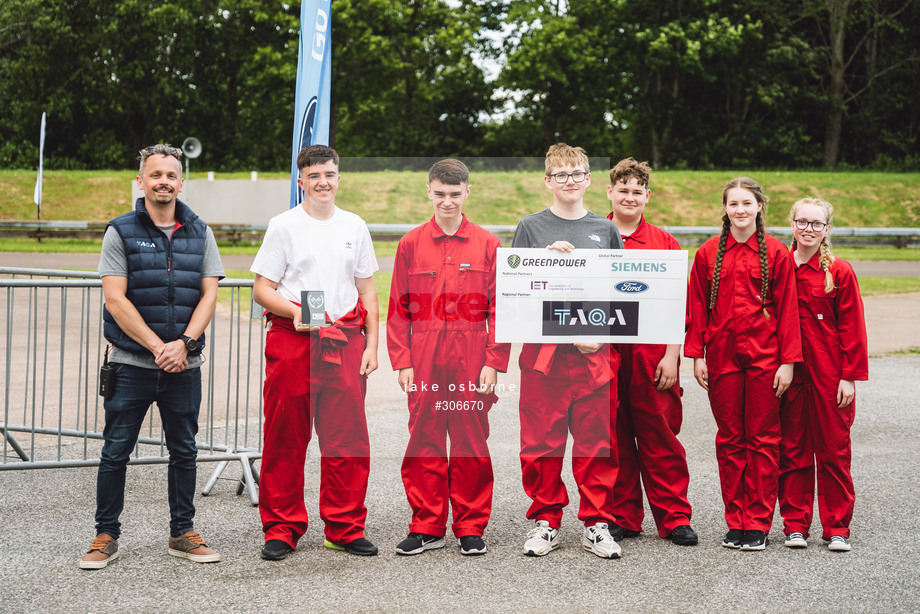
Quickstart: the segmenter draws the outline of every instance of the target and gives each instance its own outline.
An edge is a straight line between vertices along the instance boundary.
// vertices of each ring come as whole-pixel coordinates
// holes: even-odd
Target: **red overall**
[[[359,373],[365,342],[362,331],[367,313],[359,301],[354,310],[317,334],[296,332],[290,319],[270,314],[271,326],[265,341],[266,373],[264,388],[264,440],[261,467],[259,505],[265,540],[282,540],[294,548],[307,529],[308,518],[304,500],[304,463],[314,424],[319,441],[321,456],[320,494],[319,506],[327,540],[343,544],[363,537],[367,510],[364,504],[370,464],[370,452],[364,405],[366,378]]]
[[[780,464],[779,498],[785,533],[800,532],[808,536],[813,514],[816,472],[820,516],[824,539],[839,535],[849,537],[849,524],[853,514],[855,494],[850,470],[851,452],[850,430],[855,414],[855,401],[840,410],[836,398],[839,381],[868,379],[867,338],[863,306],[856,277],[849,263],[837,258],[830,268],[836,288],[827,294],[824,288],[825,272],[819,269],[819,255],[815,254],[809,261],[796,269],[799,310],[805,362],[796,366],[793,383],[783,398],[780,413],[782,436]]]
[[[775,374],[781,364],[802,362],[802,351],[795,285],[794,262],[786,247],[771,236],[766,237],[770,290],[765,302],[770,318],[764,316],[761,305],[761,272],[757,238],[754,234],[745,243],[739,243],[729,234],[724,254],[716,303],[711,313],[708,308],[719,237],[712,238],[701,246],[695,257],[690,277],[689,301],[690,323],[685,342],[684,354],[691,359],[705,356],[709,374],[709,397],[712,411],[717,424],[716,447],[726,522],[730,529],[769,531],[777,497],[780,440],[779,403],[772,385]]]
[[[494,343],[495,301],[495,258],[500,242],[493,234],[464,219],[455,235],[446,235],[433,219],[406,234],[398,245],[393,271],[387,327],[387,346],[393,370],[413,367],[415,390],[408,393],[410,438],[402,466],[402,478],[412,513],[410,531],[443,537],[446,532],[449,503],[452,510],[452,530],[456,536],[482,535],[491,514],[493,475],[487,440],[489,434],[488,413],[498,396],[475,392],[483,365],[505,372],[509,359],[511,345]],[[449,456],[445,438],[450,437]]]
[[[619,408],[615,408],[618,457],[618,472],[613,494],[614,498],[613,514],[615,523],[629,530],[641,531],[644,512],[642,497],[642,483],[660,536],[665,537],[678,526],[690,524],[691,508],[687,495],[689,475],[685,451],[678,438],[682,421],[681,387],[678,380],[669,390],[658,391],[655,382],[655,369],[665,355],[667,346],[662,344],[618,344],[621,360],[618,376]],[[634,233],[622,237],[626,249],[652,249],[679,250],[680,246],[671,234],[647,222],[643,217]]]
[[[572,344],[558,345],[524,344],[519,360],[521,371],[520,411],[522,480],[525,492],[533,501],[527,512],[528,519],[548,521],[551,527],[560,528],[563,510],[569,500],[561,475],[568,434],[573,433],[572,469],[580,497],[578,517],[587,526],[602,522],[612,523],[613,496],[612,489],[617,474],[616,441],[612,431],[611,408],[616,408],[616,373],[619,366],[619,355],[613,347],[605,344],[594,354],[583,355]]]

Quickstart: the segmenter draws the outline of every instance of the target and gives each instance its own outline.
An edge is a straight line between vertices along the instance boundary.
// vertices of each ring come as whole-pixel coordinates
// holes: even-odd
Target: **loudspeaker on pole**
[[[192,159],[199,157],[202,151],[202,144],[197,138],[189,137],[184,140],[182,147],[182,151],[187,158]]]

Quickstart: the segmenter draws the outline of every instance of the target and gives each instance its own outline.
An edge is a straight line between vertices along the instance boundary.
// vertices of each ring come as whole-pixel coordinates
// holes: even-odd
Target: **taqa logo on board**
[[[623,336],[636,336],[638,332],[639,303],[624,301],[543,301],[543,313],[542,332],[544,336],[600,335]]]
[[[624,293],[641,293],[647,291],[650,287],[646,284],[639,281],[624,281],[615,285],[614,288],[618,291]]]

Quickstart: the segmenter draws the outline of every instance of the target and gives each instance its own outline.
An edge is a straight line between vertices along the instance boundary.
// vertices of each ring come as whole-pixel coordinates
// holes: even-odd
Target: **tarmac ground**
[[[490,443],[496,478],[492,519],[485,535],[490,552],[480,557],[462,557],[453,539],[446,548],[407,558],[394,554],[395,544],[406,535],[410,512],[398,473],[407,438],[405,408],[394,405],[368,408],[373,460],[367,502],[367,536],[381,548],[379,556],[364,558],[324,549],[317,507],[319,460],[315,444],[309,450],[305,496],[313,523],[296,552],[281,562],[261,561],[258,552],[262,542],[258,510],[235,493],[235,482],[220,482],[209,497],[197,497],[196,527],[224,559],[218,564],[196,564],[167,555],[168,513],[164,465],[129,467],[120,558],[102,571],[81,571],[76,564],[94,535],[95,468],[0,472],[3,529],[0,540],[7,562],[0,567],[0,612],[327,612],[484,612],[507,611],[562,612],[802,612],[912,612],[920,609],[920,552],[912,542],[920,507],[916,477],[920,471],[919,356],[872,358],[869,381],[858,385],[857,418],[853,428],[853,471],[857,494],[851,553],[833,553],[824,548],[817,518],[806,550],[790,550],[782,546],[781,521],[775,518],[770,544],[763,553],[728,550],[719,546],[725,528],[713,443],[716,429],[703,391],[683,373],[685,393],[683,440],[688,455],[693,523],[702,540],[697,547],[680,547],[657,537],[648,511],[642,537],[622,541],[623,557],[606,561],[581,550],[576,493],[567,460],[563,474],[572,500],[563,519],[561,548],[540,559],[523,556],[522,545],[530,523],[524,517],[529,501],[521,489],[518,455],[516,395],[504,395],[492,410]],[[200,465],[199,489],[211,467]],[[224,475],[239,476],[238,466]]]
[[[0,612],[330,612],[492,612],[497,611],[588,612],[912,612],[920,610],[920,551],[912,542],[920,507],[916,477],[920,472],[920,355],[883,355],[899,348],[920,347],[916,294],[895,300],[866,301],[868,316],[886,313],[870,331],[870,381],[858,383],[857,416],[852,429],[853,471],[857,496],[850,553],[828,552],[816,516],[807,550],[783,548],[781,519],[777,516],[765,552],[741,552],[720,547],[725,528],[714,448],[715,426],[704,391],[693,381],[687,360],[683,360],[684,422],[680,437],[687,451],[694,526],[702,539],[697,547],[680,547],[658,537],[648,509],[642,537],[622,540],[623,558],[606,561],[582,550],[577,512],[578,496],[567,459],[562,473],[571,499],[563,520],[561,548],[540,559],[523,556],[522,545],[530,525],[524,515],[530,502],[521,488],[516,392],[505,391],[490,415],[495,487],[491,521],[485,536],[490,551],[481,557],[463,557],[452,538],[447,547],[410,558],[395,555],[395,544],[407,534],[410,515],[399,473],[408,436],[405,402],[381,348],[381,369],[369,379],[367,412],[372,451],[366,535],[380,547],[379,556],[364,558],[322,548],[322,523],[318,515],[319,453],[315,442],[307,455],[305,498],[312,525],[295,553],[279,563],[260,560],[261,532],[258,510],[235,491],[240,469],[231,465],[209,497],[197,496],[196,528],[224,559],[218,564],[197,564],[167,555],[168,519],[165,465],[129,466],[120,557],[105,570],[83,571],[76,564],[94,536],[95,468],[0,471],[0,545],[8,560],[0,569]],[[519,383],[515,353],[509,373],[500,377],[500,384]],[[199,464],[199,491],[212,470],[211,463]]]

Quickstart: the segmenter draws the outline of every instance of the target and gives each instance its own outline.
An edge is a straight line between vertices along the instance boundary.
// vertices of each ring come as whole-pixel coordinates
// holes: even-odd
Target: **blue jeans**
[[[154,401],[159,409],[169,455],[168,476],[168,495],[170,511],[170,535],[179,536],[192,529],[195,510],[193,501],[196,484],[196,472],[198,417],[201,398],[201,373],[197,368],[178,373],[167,373],[163,371],[113,363],[115,370],[114,396],[104,401],[105,416],[104,441],[97,478],[97,507],[95,519],[97,533],[106,533],[116,539],[120,536],[121,525],[119,518],[124,506],[126,465],[135,446],[148,409]]]

